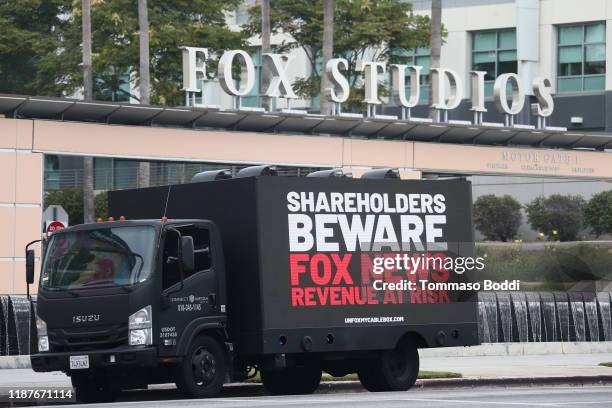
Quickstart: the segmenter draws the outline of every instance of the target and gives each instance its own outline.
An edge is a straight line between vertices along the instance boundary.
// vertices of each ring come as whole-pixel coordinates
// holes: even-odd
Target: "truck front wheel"
[[[225,379],[227,368],[224,352],[218,341],[208,335],[203,335],[196,338],[190,347],[182,363],[177,366],[175,372],[175,382],[179,390],[188,397],[197,398],[204,398],[215,397],[220,393]]]
[[[286,395],[309,394],[313,393],[319,386],[321,379],[322,371],[320,368],[307,366],[308,367],[294,367],[281,370],[262,370],[261,375],[262,381],[265,388],[270,394],[277,395]]]
[[[419,358],[418,351],[415,345],[407,340],[399,344],[395,349],[382,351],[378,358],[367,362],[363,364],[358,373],[361,383],[367,390],[372,392],[391,391],[405,391],[412,387],[416,381],[419,370]]]

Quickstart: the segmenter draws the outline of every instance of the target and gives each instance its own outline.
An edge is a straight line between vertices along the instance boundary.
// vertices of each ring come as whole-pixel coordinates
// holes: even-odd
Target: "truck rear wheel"
[[[261,375],[262,381],[265,388],[270,394],[279,395],[312,394],[318,387],[321,381],[322,369],[315,367],[294,367],[281,370],[262,370]]]
[[[363,387],[367,390],[371,392],[376,392],[387,391],[381,379],[380,371],[376,368],[377,361],[369,361],[363,364],[358,371],[358,377]]]
[[[122,390],[117,386],[111,383],[108,379],[101,377],[95,377],[91,378],[86,376],[73,374],[71,377],[71,381],[74,388],[75,388],[76,400],[82,403],[103,403],[114,402],[118,397]]]
[[[399,343],[395,349],[383,351],[377,359],[363,364],[359,371],[359,378],[362,384],[367,390],[372,392],[391,391],[405,391],[412,387],[416,381],[419,370],[419,358],[418,351],[415,345],[407,341]]]
[[[218,341],[208,335],[203,335],[198,337],[191,345],[182,363],[177,366],[175,373],[175,382],[179,390],[188,397],[197,398],[203,398],[216,397],[220,392],[226,377],[227,366],[223,350]]]

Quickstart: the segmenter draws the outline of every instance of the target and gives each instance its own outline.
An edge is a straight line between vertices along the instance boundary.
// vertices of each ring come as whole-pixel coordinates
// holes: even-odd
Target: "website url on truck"
[[[373,323],[389,323],[404,322],[404,316],[394,316],[390,317],[386,316],[387,317],[348,317],[344,319],[345,324],[352,324]]]

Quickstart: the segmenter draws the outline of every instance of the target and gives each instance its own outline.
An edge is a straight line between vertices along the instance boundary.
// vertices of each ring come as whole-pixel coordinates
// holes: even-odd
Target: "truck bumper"
[[[56,353],[50,352],[31,355],[31,365],[33,370],[37,372],[62,371],[70,371],[70,356],[89,356],[89,369],[102,369],[149,367],[155,367],[157,364],[157,349],[153,347],[138,348],[125,346],[110,349],[92,351],[62,352]],[[71,370],[74,371],[86,371],[84,370]]]

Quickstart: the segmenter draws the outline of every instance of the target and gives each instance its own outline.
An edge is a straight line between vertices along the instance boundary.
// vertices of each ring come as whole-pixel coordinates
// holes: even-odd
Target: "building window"
[[[44,171],[45,191],[56,190],[60,189],[60,177],[61,175],[60,170],[59,157],[56,155],[44,155]]]
[[[517,73],[516,29],[508,29],[506,30],[472,32],[472,70],[486,72],[485,79],[485,96],[492,96],[494,83],[495,79],[500,75],[506,73]]]
[[[558,70],[557,87],[559,92],[568,92],[601,90],[605,89],[606,55],[606,27],[604,22],[586,24],[562,26],[558,27]]]
[[[114,162],[113,174],[114,182],[114,189],[126,189],[137,188],[138,168],[138,162],[136,161],[119,159],[115,159]]]
[[[96,100],[118,102],[129,102],[131,94],[130,89],[130,75],[129,71],[122,73],[116,73],[113,68],[112,73],[99,75],[94,77],[94,96]]]
[[[94,157],[94,190],[111,190],[113,185],[113,158]]]
[[[420,78],[420,88],[419,103],[428,103],[431,83],[430,80],[430,47],[420,47],[414,50],[404,50],[398,49],[393,51],[393,60],[409,66],[413,65],[417,65],[422,67]],[[410,71],[406,70],[406,76],[405,80],[406,88],[406,92],[409,96],[410,90]]]

